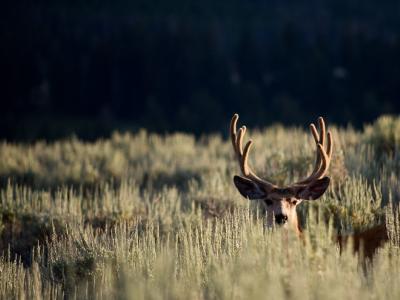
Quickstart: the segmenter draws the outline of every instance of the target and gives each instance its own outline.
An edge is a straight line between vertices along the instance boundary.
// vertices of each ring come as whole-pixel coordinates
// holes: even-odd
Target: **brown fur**
[[[363,253],[365,257],[371,259],[376,252],[378,248],[384,245],[389,239],[386,224],[382,224],[359,233],[354,233],[356,234],[342,236],[341,234],[336,237],[337,244],[338,243],[341,250],[346,247],[347,244],[352,238],[354,251]]]

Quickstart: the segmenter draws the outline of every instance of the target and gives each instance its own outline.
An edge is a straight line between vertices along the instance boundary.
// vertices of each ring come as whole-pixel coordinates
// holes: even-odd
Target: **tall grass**
[[[373,125],[362,132],[334,127],[335,151],[330,173],[333,179],[330,189],[320,200],[301,204],[299,212],[304,228],[304,241],[278,228],[265,230],[262,210],[253,202],[243,200],[232,184],[232,176],[239,171],[229,142],[216,135],[195,140],[192,136],[180,134],[161,136],[141,132],[135,135],[115,133],[110,139],[87,143],[72,139],[49,144],[39,142],[33,145],[0,144],[2,187],[0,193],[0,299],[113,299],[253,299],[261,298],[284,299],[400,299],[400,242],[398,181],[399,176],[397,147],[389,154],[370,136]],[[314,152],[311,136],[301,129],[276,127],[250,133],[256,145],[250,162],[259,173],[280,183],[287,183],[304,175],[311,170]],[[361,254],[353,254],[351,243],[341,251],[333,241],[336,233],[349,234],[384,223],[388,224],[390,242],[376,252],[373,262],[364,260]]]

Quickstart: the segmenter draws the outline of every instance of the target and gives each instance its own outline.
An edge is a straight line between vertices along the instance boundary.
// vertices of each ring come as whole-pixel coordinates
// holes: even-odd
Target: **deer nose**
[[[276,215],[275,218],[275,222],[278,224],[282,224],[286,223],[288,219],[287,215],[279,214],[280,215]]]

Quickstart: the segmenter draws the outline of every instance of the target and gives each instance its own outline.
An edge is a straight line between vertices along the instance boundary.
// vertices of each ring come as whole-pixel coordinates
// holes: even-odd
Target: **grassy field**
[[[242,198],[233,186],[232,177],[240,172],[229,141],[218,135],[206,136],[196,139],[191,135],[177,134],[162,136],[140,132],[134,135],[116,133],[109,139],[86,143],[73,138],[52,143],[38,142],[31,145],[0,143],[0,299],[112,299],[388,299],[400,299],[400,232],[398,203],[400,199],[400,117],[382,117],[361,131],[329,126],[333,133],[335,146],[333,159],[329,174],[333,181],[329,190],[319,201],[300,204],[299,212],[305,231],[305,244],[279,229],[269,230],[264,228],[263,214],[256,202],[250,202]],[[309,173],[313,166],[315,145],[310,134],[302,129],[275,126],[262,130],[251,130],[249,134],[255,142],[251,162],[257,172],[278,183],[288,183]],[[372,263],[354,254],[350,245],[341,252],[332,239],[338,233],[345,235],[364,230],[387,222],[391,241],[376,253]]]

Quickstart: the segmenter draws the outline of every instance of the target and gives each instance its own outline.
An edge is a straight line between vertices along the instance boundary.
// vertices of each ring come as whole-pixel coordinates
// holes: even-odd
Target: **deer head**
[[[236,113],[231,120],[230,129],[230,133],[233,147],[239,163],[241,171],[243,176],[234,176],[234,183],[241,195],[250,200],[260,200],[265,207],[267,215],[267,226],[273,226],[274,223],[286,227],[291,227],[299,234],[300,230],[297,217],[296,207],[304,200],[315,200],[321,197],[327,189],[330,182],[330,178],[325,176],[330,164],[332,153],[332,137],[330,132],[326,133],[325,124],[322,117],[318,118],[319,128],[319,133],[314,124],[309,125],[316,144],[316,159],[315,166],[311,175],[304,179],[286,187],[279,187],[272,183],[257,176],[250,168],[248,164],[248,157],[252,144],[250,139],[243,149],[243,139],[247,128],[243,125],[237,132],[237,122],[239,117]]]

